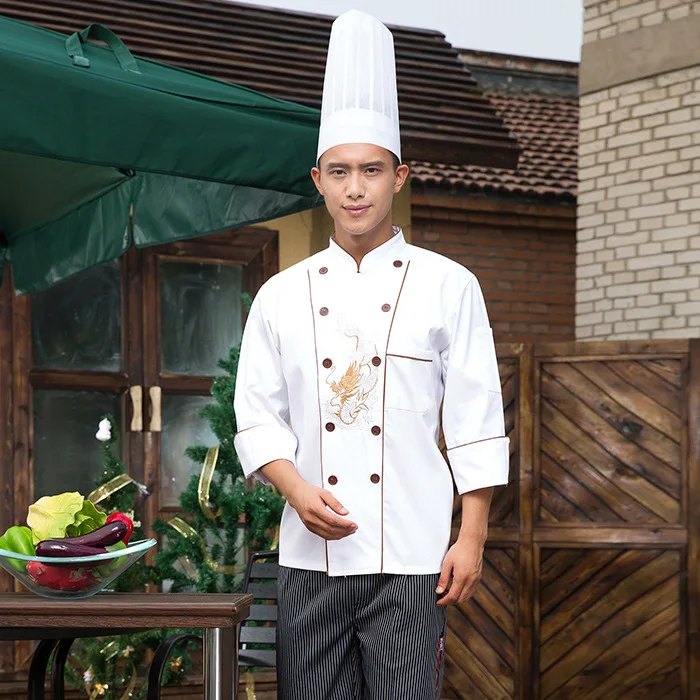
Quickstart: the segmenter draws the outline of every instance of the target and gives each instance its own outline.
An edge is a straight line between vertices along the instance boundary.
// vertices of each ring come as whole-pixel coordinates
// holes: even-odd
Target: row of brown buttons
[[[329,432],[333,432],[335,429],[335,424],[331,422],[325,423],[325,429]],[[377,436],[381,434],[381,428],[375,425],[370,429],[373,435]]]
[[[319,309],[319,312],[321,316],[327,316],[329,312],[328,308],[324,306]],[[391,310],[391,305],[387,303],[386,303],[382,305],[381,309],[383,312],[387,312]]]
[[[370,481],[375,484],[379,483],[381,477],[377,474],[372,474],[370,477]],[[328,483],[331,485],[336,485],[338,482],[337,476],[331,475],[328,479]]]
[[[329,358],[325,358],[322,363],[323,367],[327,369],[331,368],[333,364],[332,360]],[[371,359],[372,364],[376,367],[380,366],[382,361],[379,356],[376,356]]]
[[[401,260],[396,260],[392,263],[394,267],[399,268],[404,264]],[[328,273],[328,268],[324,266],[319,269],[319,273],[323,275]]]

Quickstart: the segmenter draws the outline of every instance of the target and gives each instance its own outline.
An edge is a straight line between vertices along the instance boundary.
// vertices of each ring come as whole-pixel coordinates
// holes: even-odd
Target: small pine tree
[[[193,476],[180,498],[182,516],[202,538],[211,561],[229,568],[243,563],[243,550],[256,551],[270,549],[285,503],[278,492],[257,482],[251,485],[245,480],[234,446],[236,426],[233,404],[235,380],[239,357],[239,348],[232,348],[227,358],[219,360],[218,365],[226,374],[215,378],[211,391],[214,401],[199,411],[200,417],[208,422],[220,445],[217,463],[210,489],[210,508],[218,516],[212,520],[203,513],[198,497],[199,475]],[[171,591],[195,590],[199,592],[220,593],[240,592],[242,576],[219,572],[209,564],[201,547],[169,526],[166,520],[157,520],[153,528],[161,537],[161,549],[155,560],[155,568],[159,581],[171,580]],[[194,462],[204,464],[209,446],[192,446],[185,452]],[[180,565],[186,557],[198,574],[192,577],[193,570]]]

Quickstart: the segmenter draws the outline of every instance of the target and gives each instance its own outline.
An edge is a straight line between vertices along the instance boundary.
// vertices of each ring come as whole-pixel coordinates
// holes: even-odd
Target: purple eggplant
[[[43,557],[52,557],[61,558],[91,556],[106,553],[108,550],[104,547],[92,547],[70,542],[65,539],[50,539],[39,542],[36,547],[36,555]]]
[[[115,544],[123,539],[127,535],[128,527],[125,522],[121,521],[115,520],[86,534],[79,536],[64,538],[60,540],[66,543],[91,547],[106,547]]]

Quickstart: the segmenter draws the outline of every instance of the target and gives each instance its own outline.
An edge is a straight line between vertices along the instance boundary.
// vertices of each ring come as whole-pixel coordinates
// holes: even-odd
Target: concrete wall
[[[614,339],[700,336],[700,40],[700,2],[684,0],[586,0],[581,75],[580,185],[578,203],[576,326],[577,339]]]
[[[329,238],[333,231],[333,222],[324,206],[320,208],[269,221],[257,226],[279,231],[280,261],[280,270],[284,269],[327,247]],[[393,220],[395,224],[402,227],[407,240],[411,241],[411,205],[410,186],[408,182],[400,194],[395,197],[393,211]]]

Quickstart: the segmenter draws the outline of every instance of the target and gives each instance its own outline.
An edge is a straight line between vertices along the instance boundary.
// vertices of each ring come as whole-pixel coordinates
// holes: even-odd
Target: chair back
[[[249,617],[241,624],[239,643],[239,667],[259,666],[276,667],[277,602],[278,550],[254,553],[250,555],[244,582],[243,592],[254,596],[254,603],[251,607]]]

